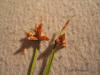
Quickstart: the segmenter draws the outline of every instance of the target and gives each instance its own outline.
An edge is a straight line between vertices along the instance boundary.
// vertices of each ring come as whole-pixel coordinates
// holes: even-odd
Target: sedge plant
[[[66,45],[65,37],[65,33],[63,33],[68,24],[69,24],[70,20],[69,18],[68,20],[65,24],[63,28],[61,30],[59,34],[59,35],[55,41],[55,43],[50,56],[47,64],[44,71],[44,75],[49,75],[50,70],[51,66],[54,56],[56,49],[57,46],[65,47]]]
[[[42,22],[42,18],[40,24],[35,26],[35,34],[34,34],[31,32],[26,32],[27,37],[28,35],[27,40],[34,41],[36,41],[38,44],[39,47],[40,42],[43,41],[48,41],[50,39],[45,35],[44,35],[40,32],[42,32],[42,24],[43,26]],[[38,55],[38,47],[35,49],[35,53],[32,63],[31,68],[29,73],[31,73],[28,75],[32,75],[32,74],[34,71],[34,69]]]

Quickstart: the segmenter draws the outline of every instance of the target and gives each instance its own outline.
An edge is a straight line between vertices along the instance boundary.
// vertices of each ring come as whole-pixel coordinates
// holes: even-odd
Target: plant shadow
[[[43,75],[44,70],[48,60],[49,55],[50,56],[52,49],[54,45],[55,38],[55,34],[53,34],[53,36],[50,42],[49,43],[48,47],[45,49],[43,53],[38,56],[37,60],[43,59],[42,63],[42,67],[40,68],[39,75]],[[56,52],[57,52],[63,48],[65,47],[63,47],[57,46],[56,49],[55,53]]]
[[[28,70],[27,75],[30,75],[30,71],[32,64],[32,62],[34,58],[35,53],[35,49],[38,48],[39,51],[40,47],[40,42],[38,41],[33,41],[27,40],[27,37],[20,40],[20,41],[22,44],[20,48],[13,54],[16,55],[20,53],[23,53],[24,55],[24,48],[28,49],[28,48],[32,47],[33,49],[33,54],[31,55],[33,55],[30,63],[29,66]]]
[[[27,40],[27,37],[20,40],[20,41],[22,44],[20,48],[13,54],[16,55],[22,52],[24,52],[25,47],[27,49],[31,47],[33,47],[34,50],[38,45],[37,41],[33,41]]]
[[[34,59],[35,51],[35,50],[37,47],[39,51],[40,47],[40,42],[36,41],[31,41],[27,40],[27,37],[20,40],[20,41],[22,44],[20,48],[13,54],[16,55],[22,52],[24,55],[23,51],[24,53],[24,48],[28,49],[28,48],[32,47],[33,49],[33,55],[31,61],[29,65],[29,69],[28,70],[27,75],[30,75],[30,71],[33,59]],[[53,36],[50,42],[49,43],[48,47],[45,49],[43,53],[38,56],[37,60],[43,59],[42,66],[40,69],[39,74],[39,75],[43,75],[44,70],[48,60],[49,55],[50,56],[52,49],[54,45],[54,42],[56,34],[53,34]],[[64,47],[57,46],[56,48],[56,52],[57,52],[63,48]]]

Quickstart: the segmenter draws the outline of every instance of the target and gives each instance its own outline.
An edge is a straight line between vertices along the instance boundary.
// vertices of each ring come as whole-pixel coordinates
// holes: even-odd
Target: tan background
[[[60,49],[60,50],[56,52],[51,69],[50,75],[100,75],[100,26],[100,0],[0,0],[0,75],[27,75],[28,73],[29,67],[32,57],[33,53],[32,42],[29,42],[25,40],[26,35],[25,34],[26,31],[32,31],[37,23],[39,24],[40,22],[40,16],[44,17],[43,18],[43,33],[52,38],[52,37],[54,33],[58,34],[58,33],[65,23],[69,17],[73,17],[70,23],[65,32],[66,32],[67,45],[66,48]],[[45,66],[45,62],[46,62],[44,57],[40,58],[36,63],[34,75],[42,75],[44,66]],[[48,50],[49,42],[42,42],[41,45],[39,55],[43,53],[46,50]],[[19,50],[23,50],[24,47],[28,47],[27,52],[24,56],[21,52],[15,55],[14,54],[15,52]],[[24,39],[24,40],[21,39],[25,38]]]

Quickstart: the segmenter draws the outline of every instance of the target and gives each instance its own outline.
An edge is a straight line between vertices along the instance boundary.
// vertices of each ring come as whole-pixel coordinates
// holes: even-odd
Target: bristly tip
[[[65,29],[68,25],[71,19],[72,18],[69,18],[62,29],[61,30],[60,34],[62,34],[63,33]]]
[[[42,16],[40,16],[40,24],[42,24]]]

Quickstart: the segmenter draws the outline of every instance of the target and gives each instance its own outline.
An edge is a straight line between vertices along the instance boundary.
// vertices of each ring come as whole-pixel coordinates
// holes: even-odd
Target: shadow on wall
[[[31,47],[33,47],[35,49],[38,45],[37,41],[33,41],[27,40],[27,37],[20,40],[20,41],[22,44],[20,48],[13,54],[15,55],[21,53],[19,52],[24,52],[25,47],[27,49]]]
[[[34,55],[35,51],[35,50],[37,47],[40,51],[40,45],[37,41],[33,41],[27,40],[27,37],[20,40],[21,44],[22,43],[21,47],[13,54],[15,55],[20,54],[18,53],[24,52],[24,48],[29,49],[27,48],[33,47],[34,51],[33,49],[33,54],[29,67],[27,74],[28,75],[29,75],[30,69],[31,69],[32,61],[34,57],[35,53]],[[45,49],[43,53],[38,56],[37,60],[43,59],[42,65],[40,71],[39,70],[39,75],[43,75],[43,72],[47,63],[48,58],[51,53],[52,49],[54,45],[55,37],[57,35],[53,34],[53,36],[50,42],[49,43],[48,47]],[[62,49],[64,47],[58,47],[60,46],[56,47],[56,52]]]

